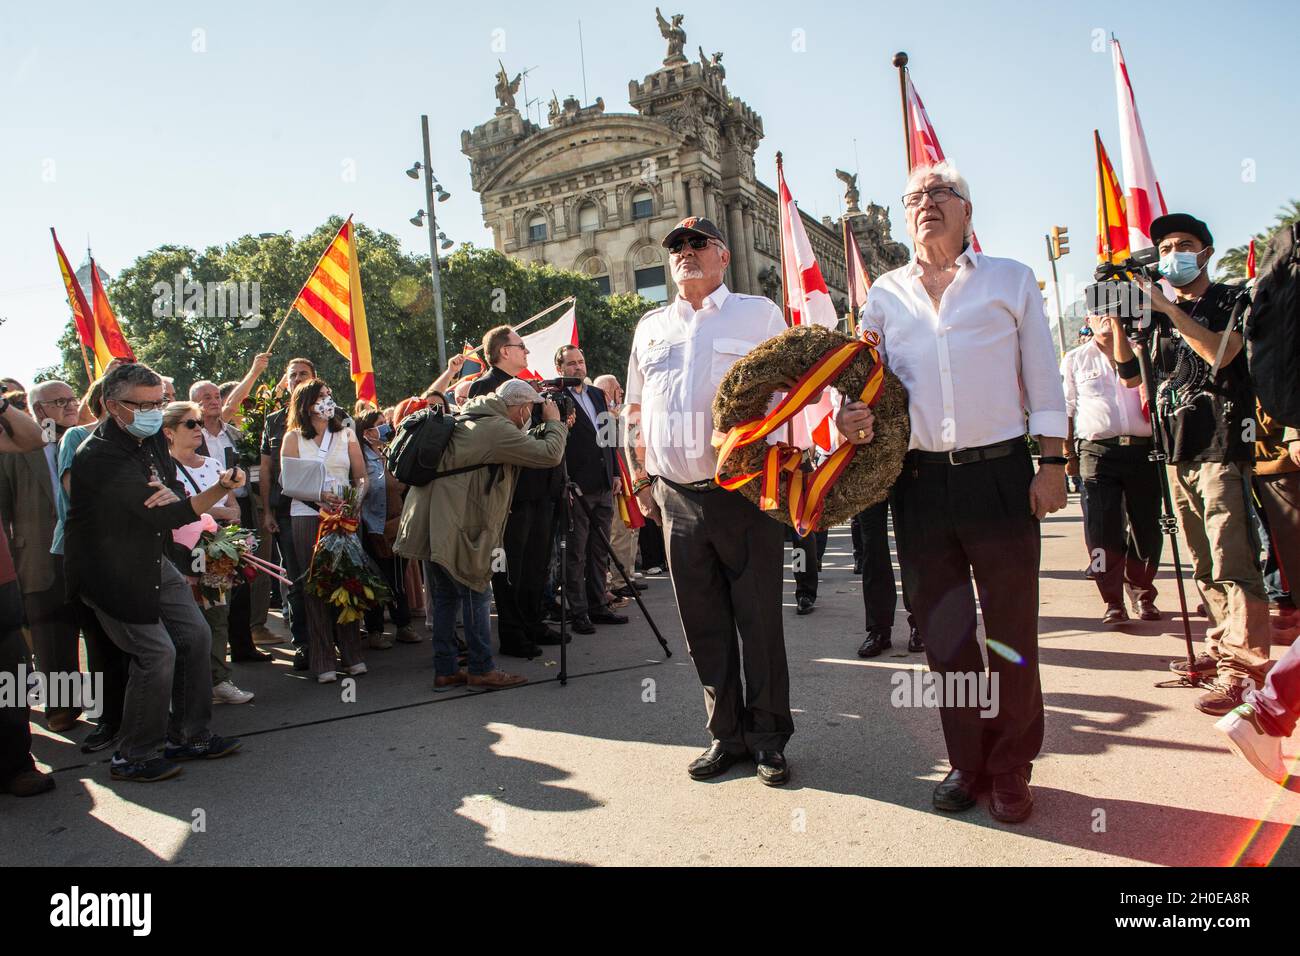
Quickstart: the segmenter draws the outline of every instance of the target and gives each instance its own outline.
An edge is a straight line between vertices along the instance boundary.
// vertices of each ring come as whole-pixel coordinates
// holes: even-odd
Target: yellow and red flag
[[[72,312],[77,335],[83,350],[83,359],[87,349],[94,351],[94,335],[92,313],[79,284],[63,250],[53,227],[50,228],[61,273],[63,278],[70,308]],[[91,374],[88,367],[86,373]]]
[[[377,403],[377,398],[360,276],[354,223],[350,215],[327,248],[293,304],[315,329],[321,333],[335,350],[348,359],[358,399]]]
[[[1098,133],[1094,130],[1097,170],[1097,246],[1098,262],[1120,263],[1128,259],[1130,254],[1126,202],[1120,184]]]
[[[96,375],[102,375],[105,367],[115,358],[128,362],[136,362],[136,357],[124,336],[99,278],[97,266],[92,256],[90,260],[90,268],[92,288],[92,308]]]

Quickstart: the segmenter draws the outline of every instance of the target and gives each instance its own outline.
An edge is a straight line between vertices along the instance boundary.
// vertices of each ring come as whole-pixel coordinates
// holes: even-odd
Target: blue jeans
[[[426,580],[431,583],[434,603],[432,636],[435,675],[450,676],[458,672],[458,649],[455,631],[456,612],[463,599],[467,608],[463,622],[468,652],[468,672],[473,675],[487,674],[495,669],[491,646],[490,615],[491,592],[487,589],[477,592],[456,581],[436,562],[424,562]]]

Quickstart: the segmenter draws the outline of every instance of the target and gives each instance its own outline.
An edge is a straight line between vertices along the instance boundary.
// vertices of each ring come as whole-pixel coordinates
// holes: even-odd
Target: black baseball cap
[[[1206,224],[1202,221],[1186,213],[1176,213],[1160,216],[1151,222],[1151,236],[1153,244],[1158,246],[1165,237],[1174,232],[1181,232],[1189,234],[1200,240],[1206,246],[1213,246],[1213,238]]]
[[[725,245],[725,239],[715,224],[706,218],[698,217],[687,217],[671,230],[661,243],[664,248],[668,248],[682,236],[694,234],[717,240]]]

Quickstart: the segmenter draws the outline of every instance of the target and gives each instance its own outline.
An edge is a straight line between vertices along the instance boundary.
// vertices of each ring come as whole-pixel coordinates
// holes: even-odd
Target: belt
[[[1101,439],[1079,439],[1084,442],[1110,447],[1126,447],[1131,446],[1144,447],[1152,444],[1152,438],[1148,436],[1135,436],[1123,435]]]
[[[993,444],[944,452],[935,452],[916,450],[908,451],[907,456],[913,463],[959,465],[997,459],[1009,456],[1021,449],[1028,451],[1024,438],[1021,436]]]
[[[668,485],[681,492],[687,492],[700,493],[721,490],[720,487],[714,479],[709,479],[688,483],[681,483],[670,480],[662,476],[652,476],[657,480],[663,481]]]

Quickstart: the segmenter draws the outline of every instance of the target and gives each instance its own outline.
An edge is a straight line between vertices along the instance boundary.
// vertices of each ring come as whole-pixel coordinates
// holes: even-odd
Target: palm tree
[[[1289,227],[1300,219],[1300,200],[1293,199],[1281,207],[1275,218],[1275,224],[1267,230],[1254,236],[1257,257],[1263,255],[1265,247],[1278,230]],[[1235,278],[1242,279],[1246,278],[1246,265],[1249,248],[1249,244],[1228,249],[1223,255],[1218,263],[1219,279]]]

